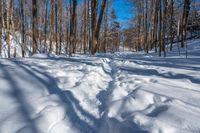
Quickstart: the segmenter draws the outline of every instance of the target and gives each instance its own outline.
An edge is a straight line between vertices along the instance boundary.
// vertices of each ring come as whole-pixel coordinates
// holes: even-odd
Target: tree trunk
[[[92,50],[92,52],[90,53],[95,54],[97,52],[99,36],[100,32],[101,25],[102,21],[105,8],[106,4],[106,1],[108,0],[103,0],[102,3],[99,17],[97,23],[97,25],[93,22],[95,22],[97,21],[92,22],[95,24],[92,26],[96,26],[92,28],[96,29],[95,30],[95,33],[92,33],[96,35],[93,35],[93,39],[92,44],[93,42],[92,47],[93,45]],[[98,4],[94,4],[94,5],[95,9],[94,7],[95,10],[96,10],[96,8],[98,7],[95,7],[96,5]],[[96,13],[96,11],[94,13],[95,15]],[[96,20],[96,19],[97,18],[93,19]],[[97,0],[93,0],[95,1]]]
[[[183,10],[182,21],[181,25],[182,23],[181,28],[181,47],[184,47],[184,41],[186,37],[186,28],[189,14],[190,10],[190,8],[191,0],[184,0],[184,5]]]
[[[2,10],[3,12],[2,7],[3,9],[2,1],[4,0],[0,0],[0,58],[2,55],[1,56],[2,50],[2,32],[3,26],[2,22],[3,18],[2,13],[3,15]]]
[[[163,2],[159,1],[159,20],[160,18],[159,27],[159,56],[161,56],[162,48],[163,44],[162,33],[162,3]]]
[[[24,15],[25,17],[24,12],[24,0],[20,0],[21,10],[20,14],[21,18],[21,40],[22,44],[21,45],[22,53],[22,57],[25,57],[25,19]]]
[[[33,40],[32,47],[32,54],[35,54],[37,51],[37,43],[36,36],[37,32],[36,34],[37,30],[36,31],[37,20],[37,0],[32,0],[32,18],[33,16],[32,20],[33,18],[32,23],[32,42]]]
[[[174,39],[173,26],[174,10],[174,0],[171,0],[170,5],[170,51],[172,51],[173,43]]]
[[[91,3],[91,33],[92,31],[91,35],[92,33],[91,42],[91,49],[90,50],[92,54],[94,54],[95,44],[96,46],[95,42],[96,44],[95,40],[96,41],[95,37],[96,25],[97,10],[97,0],[92,0]]]
[[[51,0],[51,10],[50,23],[50,40],[49,44],[50,42],[49,46],[50,44],[49,49],[49,53],[51,53],[53,49],[52,45],[54,37],[54,0]]]
[[[10,55],[10,4],[11,0],[7,0],[6,3],[6,29],[7,33],[6,36],[7,50],[7,54],[8,58],[12,57]]]
[[[48,19],[47,21],[48,13],[48,4],[49,0],[46,0],[45,3],[45,24],[44,29],[45,39],[44,43],[45,53],[47,50],[47,29]]]
[[[85,55],[86,53],[86,45],[87,41],[86,43],[87,31],[86,33],[87,25],[87,2],[88,1],[84,0],[84,19],[83,24],[84,22],[83,26],[84,24],[83,30],[84,38],[83,45],[83,49]]]
[[[62,42],[62,23],[63,11],[63,7],[62,9],[63,5],[63,1],[61,0],[59,0],[59,8],[60,6],[59,11],[59,18],[60,22],[59,23],[60,27],[59,32],[59,56],[61,54]]]
[[[55,3],[55,39],[56,43],[55,41],[56,45],[56,54],[57,56],[59,51],[58,40],[58,4],[56,0]]]
[[[166,35],[167,29],[166,31],[167,25],[167,19],[168,13],[167,15],[168,11],[168,0],[164,0],[164,5],[163,3],[164,7],[164,20],[166,21],[163,21],[163,39],[162,37],[163,41],[162,50],[164,54],[164,57],[166,57],[166,47],[165,49],[166,45],[165,47],[166,43],[166,38],[165,38],[167,34]]]
[[[155,46],[155,51],[157,54],[157,49],[158,35],[157,36],[158,28],[158,13],[159,9],[158,6],[159,0],[156,0],[155,4],[154,17],[154,30],[153,41],[154,39],[153,43],[155,43],[154,48]]]
[[[72,0],[72,4],[71,1],[71,0],[70,1],[70,7],[71,5],[70,12],[70,17],[71,15],[70,20],[70,43],[69,56],[73,56],[72,55],[73,52],[75,55],[76,43],[76,24],[77,26],[76,22],[77,24],[76,16],[77,18],[76,12],[77,4],[77,0]]]
[[[103,52],[106,53],[107,49],[107,42],[108,32],[107,34],[108,30],[108,9],[109,3],[107,0],[106,10],[105,8],[104,22],[104,37],[103,48]]]
[[[148,0],[146,0],[146,7],[145,20],[145,50],[147,54],[148,52]]]

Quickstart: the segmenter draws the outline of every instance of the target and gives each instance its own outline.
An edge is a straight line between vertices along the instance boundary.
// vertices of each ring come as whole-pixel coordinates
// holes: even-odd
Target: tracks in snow
[[[47,90],[43,92],[43,98],[37,100],[32,107],[36,107],[36,112],[37,119],[34,120],[39,128],[41,123],[47,121],[46,125],[47,129],[49,126],[49,132],[53,132],[60,128],[65,132],[72,129],[76,132],[87,132],[94,133],[99,132],[103,133],[118,132],[142,132],[146,130],[151,131],[158,130],[154,127],[159,127],[161,131],[164,130],[163,124],[167,125],[174,130],[179,127],[187,131],[200,131],[199,127],[191,124],[193,122],[184,119],[181,115],[176,115],[173,113],[180,113],[176,110],[184,111],[184,115],[188,115],[195,114],[197,118],[200,111],[197,105],[191,106],[193,100],[198,100],[199,92],[180,88],[176,88],[176,85],[166,90],[166,82],[173,84],[172,79],[162,77],[161,82],[160,80],[161,74],[157,74],[159,67],[138,64],[130,61],[124,61],[113,58],[105,58],[91,57],[90,60],[87,58],[80,59],[74,58],[66,58],[58,60],[50,59],[32,59],[22,62],[16,62],[23,70],[24,68],[25,75],[33,76],[36,84],[43,84],[40,86],[46,87]],[[165,115],[173,114],[174,118],[167,121]],[[185,99],[181,97],[180,96],[185,94]],[[150,74],[144,73],[149,71]],[[179,121],[187,121],[183,123]],[[179,97],[178,92],[181,93]],[[191,93],[193,97],[190,97]]]

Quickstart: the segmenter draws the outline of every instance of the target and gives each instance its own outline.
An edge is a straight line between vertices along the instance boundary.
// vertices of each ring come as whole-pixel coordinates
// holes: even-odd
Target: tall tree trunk
[[[189,14],[190,10],[190,8],[191,0],[184,0],[183,15],[182,16],[181,31],[181,47],[184,47],[184,41],[186,37],[186,28]]]
[[[72,0],[72,3],[71,0],[70,1],[70,7],[71,5],[70,12],[71,17],[70,20],[70,45],[69,56],[73,56],[72,55],[73,52],[75,55],[76,43],[76,22],[77,24],[76,16],[77,18],[76,12],[77,4],[77,0]]]
[[[54,38],[54,0],[51,0],[51,10],[50,23],[50,39],[49,46],[50,44],[49,49],[49,53],[51,53],[53,49],[52,45]]]
[[[153,42],[155,45],[155,51],[157,54],[157,49],[158,35],[158,16],[159,12],[158,14],[159,9],[158,4],[159,4],[159,0],[156,0],[155,4],[154,17],[154,32],[153,39],[154,41]]]
[[[45,39],[44,44],[45,52],[47,52],[47,31],[48,19],[47,21],[48,15],[48,4],[49,0],[46,0],[45,3],[45,24],[44,29]]]
[[[173,43],[174,39],[173,26],[174,12],[174,0],[170,0],[170,51],[172,51]]]
[[[148,25],[149,33],[149,40],[150,50],[154,49],[153,48],[154,42],[153,43],[154,35],[153,29],[152,26],[153,28],[153,24],[155,17],[154,19],[155,14],[154,16],[154,11],[155,7],[154,9],[155,1],[156,0],[151,0],[151,5],[150,16],[150,18],[151,16],[150,21]]]
[[[15,36],[15,32],[14,21],[14,0],[11,0],[10,3],[10,35]],[[14,46],[14,50],[13,57],[16,57],[16,46]]]
[[[83,49],[85,55],[86,53],[86,47],[87,41],[86,43],[87,31],[86,33],[87,25],[87,2],[88,1],[84,0],[84,19],[83,24],[84,22],[83,26],[84,24],[83,30],[84,38],[83,45]]]
[[[91,15],[91,9],[90,11],[91,5],[91,4],[90,0],[87,0],[87,8],[88,6],[87,11],[87,26],[88,30],[87,28],[88,32],[88,36],[87,40],[89,45],[89,53],[91,53],[92,45],[92,37],[91,32],[92,34],[92,27],[91,29],[92,25],[92,19],[90,13]]]
[[[21,38],[22,46],[21,44],[22,53],[22,57],[25,57],[25,22],[24,7],[24,0],[20,0],[21,10],[20,14],[21,18]]]
[[[159,22],[160,20],[159,25],[159,56],[161,56],[162,48],[163,44],[162,33],[162,4],[161,0],[159,0]]]
[[[146,0],[146,4],[145,7],[146,5],[146,9],[145,12],[146,10],[145,17],[145,50],[147,54],[148,52],[148,0]]]
[[[167,29],[166,31],[167,25],[166,21],[167,22],[168,22],[167,19],[168,13],[167,15],[168,11],[168,0],[164,0],[164,5],[163,3],[164,7],[164,16],[163,20],[166,20],[164,21],[163,22],[163,36],[162,40],[163,38],[163,43],[162,50],[164,54],[164,57],[166,57],[166,47],[165,49],[166,45],[165,47],[166,43],[166,38],[165,38],[167,34],[166,35]]]
[[[7,46],[8,50],[7,48],[7,54],[8,58],[12,57],[10,55],[10,4],[11,0],[7,0],[6,3],[6,32],[7,30],[6,39]]]
[[[95,38],[96,24],[97,10],[97,0],[92,0],[91,3],[91,30],[92,34],[91,32],[92,35],[91,40],[92,38],[91,43],[91,49],[90,49],[92,54],[94,54],[94,49],[96,48],[94,48],[96,44],[94,43],[96,43],[95,40],[96,42]]]
[[[56,48],[56,54],[57,56],[59,51],[58,40],[58,1],[55,1],[55,34]]]
[[[109,4],[108,6],[109,2],[107,0],[106,10],[105,8],[104,22],[104,37],[103,48],[103,52],[106,53],[107,44],[107,40],[108,32],[107,34],[108,30],[108,8]]]
[[[36,33],[37,35],[36,31],[37,33],[37,28],[36,30],[37,26],[36,28],[37,22],[37,0],[32,0],[32,18],[33,16],[32,20],[33,18],[32,23],[32,42],[33,40],[32,47],[32,54],[35,54],[37,51],[37,47],[38,49],[37,44]]]
[[[73,54],[75,54],[77,45],[77,0],[73,0],[73,17],[74,29],[73,33],[74,37],[72,38],[74,38],[73,43],[74,44],[73,47]]]
[[[2,10],[3,12],[2,7],[3,9],[2,1],[4,0],[0,0],[0,58],[2,55],[1,56],[2,50],[2,44],[3,46],[2,41],[2,32],[3,26],[2,22],[3,18],[2,13],[3,15]]]
[[[5,29],[5,24],[4,11],[5,11],[4,8],[5,10],[4,5],[4,0],[1,0],[1,11],[2,21],[1,19],[2,23],[2,27],[3,27],[2,31],[4,35],[4,29],[5,31],[4,27]]]
[[[69,35],[70,30],[69,32],[69,30],[70,24],[68,20],[66,26],[66,44],[65,49],[66,55],[69,51],[69,37],[70,39]],[[67,20],[71,17],[69,17],[69,12],[70,10],[68,6],[66,7],[67,13]]]
[[[59,8],[60,6],[59,11],[59,18],[60,22],[59,23],[60,27],[59,32],[59,56],[61,54],[62,42],[62,24],[63,10],[63,1],[61,0],[59,0]]]
[[[96,27],[96,29],[94,26],[95,31],[95,35],[93,37],[93,41],[92,44],[93,42],[92,54],[95,54],[97,52],[98,44],[99,37],[101,25],[102,21],[105,8],[106,4],[106,1],[108,0],[103,0],[102,3],[100,11],[100,14],[97,22],[97,26],[95,23]],[[94,5],[95,8],[93,9],[97,9],[96,8]],[[96,21],[96,18],[95,19]]]

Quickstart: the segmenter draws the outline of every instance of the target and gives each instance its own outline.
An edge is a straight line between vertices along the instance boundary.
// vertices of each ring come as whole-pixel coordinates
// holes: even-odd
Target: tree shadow
[[[108,118],[105,123],[104,125],[100,130],[101,133],[150,133],[144,130],[136,124],[133,122],[128,120],[124,121],[121,122],[114,118]]]
[[[159,67],[163,67],[174,68],[187,70],[200,71],[200,67],[196,65],[199,65],[200,59],[200,58],[185,59],[181,58],[159,58],[157,57],[153,58],[137,57],[128,57],[130,56],[123,58],[117,58],[116,60],[122,61],[123,60],[128,60],[128,61],[136,63],[136,64],[149,66],[150,65]]]
[[[170,72],[166,73],[160,73],[155,69],[146,69],[134,68],[134,69],[130,67],[121,67],[121,70],[129,72],[131,74],[145,76],[153,76],[153,75],[165,78],[172,79],[188,79],[193,83],[200,84],[200,79],[195,78],[189,75],[183,74],[179,74]]]
[[[44,68],[40,68],[41,67],[36,65],[38,64],[34,64],[35,67],[32,66],[17,60],[13,62],[19,67],[22,68],[25,72],[34,77],[47,88],[49,93],[57,95],[64,104],[66,109],[66,113],[70,120],[76,128],[80,131],[84,133],[95,133],[99,132],[109,118],[107,118],[107,103],[110,95],[112,91],[112,88],[114,88],[114,80],[111,81],[108,86],[108,90],[106,91],[101,91],[97,96],[97,97],[100,101],[102,104],[99,108],[100,112],[101,112],[105,111],[104,115],[99,119],[96,118],[87,112],[80,106],[79,102],[73,95],[71,91],[66,90],[62,90],[58,87],[56,79],[52,77],[46,72],[45,72]],[[129,126],[124,125],[123,129],[125,129],[127,133],[131,132],[146,133],[135,124],[133,123],[132,122],[131,126],[129,122]],[[111,76],[115,74],[114,73],[113,71],[109,73]],[[86,120],[87,119],[93,123],[92,125]],[[79,60],[72,60],[75,61],[79,62]],[[36,69],[37,66],[41,69]],[[123,123],[118,123],[119,125]],[[90,63],[87,65],[91,65]]]
[[[60,100],[64,103],[66,111],[66,113],[70,120],[75,126],[75,128],[79,129],[79,131],[86,133],[91,132],[89,133],[94,133],[96,132],[96,128],[97,127],[94,127],[99,125],[98,123],[99,121],[93,116],[87,112],[80,106],[79,102],[73,95],[70,91],[63,91],[58,87],[57,82],[55,79],[45,72],[45,70],[39,70],[32,67],[31,65],[23,63],[24,62],[18,61],[14,61],[14,62],[18,67],[22,68],[25,72],[34,77],[48,89],[49,94],[54,94],[58,96]],[[77,110],[83,116],[87,118],[93,122],[94,124],[95,125],[91,125],[87,122],[80,118],[81,117],[77,114]],[[45,78],[42,78],[37,74],[41,75]]]
[[[20,89],[20,88],[15,80],[11,74],[8,70],[7,67],[9,67],[9,66],[2,64],[0,60],[0,68],[2,69],[3,73],[4,77],[5,75],[6,82],[7,80],[12,89],[10,93],[10,94],[16,101],[19,105],[19,107],[18,107],[20,112],[23,117],[23,119],[26,123],[26,126],[21,129],[19,129],[20,131],[24,129],[28,130],[28,132],[33,133],[37,133],[38,131],[37,127],[34,121],[30,116],[31,114],[30,110],[32,110],[31,108],[26,101],[25,97]],[[9,127],[11,127],[14,125],[9,125]],[[8,59],[7,61],[9,61]]]

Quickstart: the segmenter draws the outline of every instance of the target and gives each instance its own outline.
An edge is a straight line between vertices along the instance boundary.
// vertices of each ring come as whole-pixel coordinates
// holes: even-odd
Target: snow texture
[[[0,59],[0,133],[199,133],[200,131],[200,40],[189,42],[188,46],[189,50],[188,60],[176,55],[176,50],[169,53],[167,58],[158,58],[153,52],[147,55],[143,53],[132,53],[128,52],[124,53],[108,54],[98,54],[94,56],[79,55],[71,58],[65,57],[49,56],[37,54],[30,58],[6,59]]]

